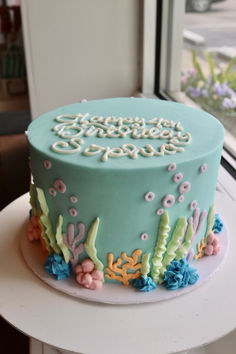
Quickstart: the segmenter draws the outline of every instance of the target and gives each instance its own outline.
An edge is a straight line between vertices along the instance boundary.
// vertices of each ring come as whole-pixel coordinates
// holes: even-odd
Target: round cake
[[[77,103],[62,107],[42,115],[30,124],[28,131],[28,139],[30,147],[30,162],[33,178],[31,189],[31,200],[32,210],[28,230],[28,236],[30,240],[40,239],[46,256],[45,269],[57,279],[71,275],[77,279],[78,285],[93,289],[99,289],[104,282],[115,282],[125,285],[132,284],[140,290],[147,291],[159,284],[170,285],[168,272],[173,271],[173,267],[188,269],[190,276],[189,284],[197,279],[197,275],[191,271],[190,262],[206,255],[213,255],[219,252],[220,246],[214,231],[216,220],[214,208],[214,198],[224,136],[224,129],[220,122],[208,113],[179,104],[155,99],[131,98],[115,98]],[[187,286],[183,283],[174,286]]]

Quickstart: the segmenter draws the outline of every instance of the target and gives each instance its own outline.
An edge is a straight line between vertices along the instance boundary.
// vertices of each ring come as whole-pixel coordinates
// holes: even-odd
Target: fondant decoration
[[[70,260],[72,268],[72,270],[74,270],[76,265],[77,265],[79,260],[79,256],[84,250],[84,244],[81,242],[83,238],[85,233],[85,229],[84,224],[80,222],[77,226],[78,226],[78,232],[75,236],[75,229],[74,224],[70,223],[68,224],[67,229],[67,234],[63,234],[63,239],[64,243],[66,246],[70,251]]]
[[[54,119],[59,123],[53,129],[59,137],[63,139],[71,139],[67,142],[63,141],[57,141],[52,144],[52,150],[58,153],[70,154],[80,151],[81,145],[85,141],[78,137],[84,135],[85,137],[94,136],[101,138],[124,138],[128,137],[134,139],[151,139],[160,140],[164,139],[168,141],[155,149],[152,145],[148,144],[141,148],[137,148],[134,144],[124,144],[120,147],[116,147],[102,146],[96,144],[92,144],[85,148],[83,152],[84,156],[93,156],[102,153],[101,161],[107,161],[109,157],[116,158],[127,156],[133,159],[137,158],[139,154],[146,157],[155,156],[162,156],[165,154],[173,154],[184,151],[184,146],[190,144],[192,135],[188,132],[182,135],[180,122],[167,121],[162,118],[154,118],[145,123],[145,118],[119,117],[112,117],[92,116],[88,113],[83,114],[78,113],[73,115],[59,115]],[[151,129],[145,124],[154,125]],[[170,129],[165,129],[167,127]]]
[[[136,250],[132,253],[131,257],[127,256],[125,252],[122,253],[121,256],[123,258],[118,257],[116,261],[116,262],[113,263],[114,259],[114,257],[112,253],[108,253],[108,265],[106,268],[106,270],[108,274],[104,274],[106,278],[120,281],[125,286],[129,285],[129,280],[139,278],[141,274],[140,270],[141,266],[141,263],[138,263],[138,259],[142,252],[139,248],[138,250]],[[136,272],[128,272],[129,269]],[[122,259],[126,262],[122,264]]]
[[[162,204],[164,208],[168,208],[174,205],[175,201],[175,199],[174,195],[168,194],[162,199]]]
[[[156,213],[158,214],[156,215],[160,215],[159,216],[163,214],[164,213],[164,209],[160,208],[161,209],[158,209]]]
[[[76,281],[82,286],[89,289],[93,290],[97,290],[102,288],[103,284],[103,272],[98,270],[95,270],[94,264],[91,260],[87,258],[82,261],[81,265],[77,265],[75,268],[76,277]]]
[[[70,252],[68,248],[66,246],[63,239],[62,231],[63,219],[62,215],[59,215],[57,224],[56,229],[56,233],[55,237],[56,237],[57,244],[61,250],[64,257],[65,262],[68,263],[69,263],[70,257]]]
[[[148,202],[152,201],[155,197],[155,194],[152,192],[147,192],[144,197],[147,202]]]
[[[175,259],[178,260],[179,260],[184,257],[187,253],[191,245],[191,240],[193,235],[193,231],[192,224],[190,223],[188,223],[185,235],[184,240],[180,247],[178,248],[176,252],[176,256]]]
[[[148,234],[146,233],[142,233],[140,236],[141,240],[144,241],[148,239]]]
[[[198,280],[200,276],[196,273],[196,269],[190,267],[185,258],[184,258],[179,261],[172,261],[170,265],[168,267],[166,272],[165,273],[163,284],[168,290],[176,290],[179,288],[184,287],[195,284]]]
[[[223,223],[219,216],[219,214],[215,214],[215,221],[213,227],[214,234],[215,233],[220,233],[222,231],[223,227]]]
[[[160,271],[162,266],[162,262],[163,256],[166,251],[166,243],[170,229],[169,225],[169,220],[168,213],[164,212],[162,216],[161,216],[158,233],[157,241],[156,245],[154,249],[154,254],[152,259],[152,263],[153,267],[152,266],[151,276],[154,282],[157,283],[160,275]]]
[[[133,283],[132,283],[135,288],[142,292],[148,292],[157,288],[157,286],[155,282],[153,281],[151,277],[147,276],[145,276],[141,275],[141,277],[134,280]]]
[[[208,236],[212,230],[215,222],[215,216],[214,205],[212,205],[209,210],[207,220],[207,226],[205,234],[205,238],[206,240]]]
[[[66,278],[70,276],[70,268],[68,264],[64,261],[63,257],[55,253],[52,253],[52,254],[48,256],[44,264],[44,267],[48,274],[52,275],[58,280],[60,280]]]
[[[207,164],[205,162],[200,168],[200,172],[202,173],[206,172],[207,168]]]
[[[171,172],[172,172],[176,170],[176,163],[170,163],[168,167],[168,171]]]
[[[76,209],[74,208],[70,208],[69,211],[70,215],[73,217],[77,216],[77,214],[78,214]]]
[[[205,249],[204,250],[204,255],[209,256],[218,254],[220,251],[219,238],[215,236],[214,232],[212,231],[211,231],[207,238],[207,244]]]
[[[183,218],[179,218],[176,225],[170,240],[167,245],[165,254],[162,262],[162,266],[160,270],[160,275],[158,280],[161,282],[162,280],[161,278],[163,277],[169,264],[174,260],[176,256],[176,252],[179,246],[181,238],[182,239],[183,239],[185,230],[186,223],[186,219],[184,216]]]
[[[51,187],[49,189],[50,196],[51,194],[54,198],[55,197],[57,193],[55,188]]]
[[[178,202],[180,202],[180,203],[184,201],[184,195],[181,194],[178,198]]]
[[[141,275],[146,277],[149,274],[150,270],[150,266],[149,261],[150,257],[150,253],[146,253],[142,255],[142,257],[141,264],[142,262],[141,269]]]
[[[176,183],[180,183],[181,182],[183,178],[183,174],[181,173],[176,173],[173,177],[173,181]]]
[[[197,207],[197,202],[198,201],[194,200],[190,203],[190,210],[192,210],[192,211],[196,209]]]
[[[187,255],[186,259],[188,263],[191,263],[193,261],[195,253],[193,248],[190,248]]]
[[[44,165],[45,169],[50,169],[52,167],[52,163],[48,160],[44,160]]]
[[[181,194],[185,194],[185,193],[189,192],[189,191],[191,188],[191,183],[187,181],[186,181],[182,183],[181,184],[178,189],[179,189],[179,193]]]
[[[88,233],[84,246],[86,252],[95,265],[95,269],[98,270],[103,271],[103,264],[97,257],[97,250],[95,246],[95,242],[97,235],[99,224],[99,218],[97,217],[93,222],[88,232]]]
[[[201,242],[200,241],[197,245],[197,251],[198,251],[197,255],[194,256],[195,259],[198,259],[203,257],[204,255],[204,251],[206,246],[205,239],[206,238],[202,237]]]
[[[200,214],[200,209],[198,208],[196,208],[193,214],[194,215],[189,218],[189,223],[191,223],[193,228],[193,236],[191,244],[192,244],[192,246],[195,241],[200,232],[207,214],[206,210],[203,210]]]
[[[78,200],[76,196],[70,196],[70,201],[73,203],[77,203]]]
[[[87,99],[81,99],[80,103],[81,102],[84,103],[82,102],[87,102]]]
[[[32,241],[39,240],[41,235],[41,228],[39,224],[39,216],[32,215],[28,224],[27,231],[27,233],[29,241]]]
[[[60,255],[61,251],[56,242],[56,239],[54,234],[53,231],[50,219],[48,215],[49,214],[49,210],[46,201],[44,193],[42,189],[36,187],[38,199],[40,206],[42,212],[40,216],[40,224],[42,228],[42,232],[41,235],[44,240],[45,241],[47,246],[47,251],[48,249],[49,253],[53,252],[50,250],[53,250]]]
[[[59,193],[65,193],[66,191],[66,186],[62,180],[58,179],[57,178],[54,182],[54,185],[56,189]]]

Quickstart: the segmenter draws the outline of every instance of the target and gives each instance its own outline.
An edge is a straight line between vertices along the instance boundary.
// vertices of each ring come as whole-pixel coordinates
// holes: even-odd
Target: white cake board
[[[136,304],[163,301],[168,300],[192,291],[207,281],[219,270],[227,256],[229,245],[229,238],[225,225],[222,231],[218,235],[220,240],[221,250],[217,255],[211,256],[206,256],[196,261],[194,261],[191,267],[196,268],[199,275],[199,279],[196,284],[175,290],[168,290],[163,286],[158,286],[157,289],[147,292],[141,292],[132,286],[123,286],[120,284],[113,284],[109,283],[103,285],[102,289],[96,291],[83,288],[72,277],[58,281],[46,272],[43,266],[46,259],[45,253],[43,254],[40,242],[30,242],[27,237],[27,221],[25,226],[22,230],[21,239],[21,250],[24,258],[27,264],[36,276],[37,276],[44,282],[50,286],[64,293],[80,299],[102,303],[111,304],[118,304],[122,305],[129,304]]]

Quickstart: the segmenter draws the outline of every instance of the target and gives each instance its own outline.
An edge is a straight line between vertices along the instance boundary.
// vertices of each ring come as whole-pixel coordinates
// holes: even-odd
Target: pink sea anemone
[[[103,287],[103,272],[98,270],[95,270],[95,268],[94,264],[91,259],[88,258],[83,260],[81,264],[76,266],[75,269],[76,276],[76,280],[79,284],[85,288],[93,290],[97,290]]]

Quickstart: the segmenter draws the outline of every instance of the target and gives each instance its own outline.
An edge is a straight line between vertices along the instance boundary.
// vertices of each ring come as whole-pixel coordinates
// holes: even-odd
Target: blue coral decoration
[[[157,286],[155,282],[153,281],[151,277],[147,276],[141,276],[141,277],[134,280],[133,285],[136,288],[140,291],[144,292],[148,292],[156,288]]]
[[[220,233],[223,227],[223,223],[219,216],[219,214],[215,214],[215,220],[213,228],[214,233]]]
[[[186,258],[183,258],[179,261],[172,261],[168,267],[164,275],[163,285],[169,290],[175,290],[182,287],[186,287],[190,284],[191,285],[195,284],[198,280],[200,276],[196,273],[196,269],[190,267],[188,263],[187,262]]]
[[[60,279],[66,278],[70,276],[70,266],[64,261],[63,257],[55,253],[49,255],[46,260],[44,264],[44,267],[48,274],[52,275],[58,280],[62,280]]]

